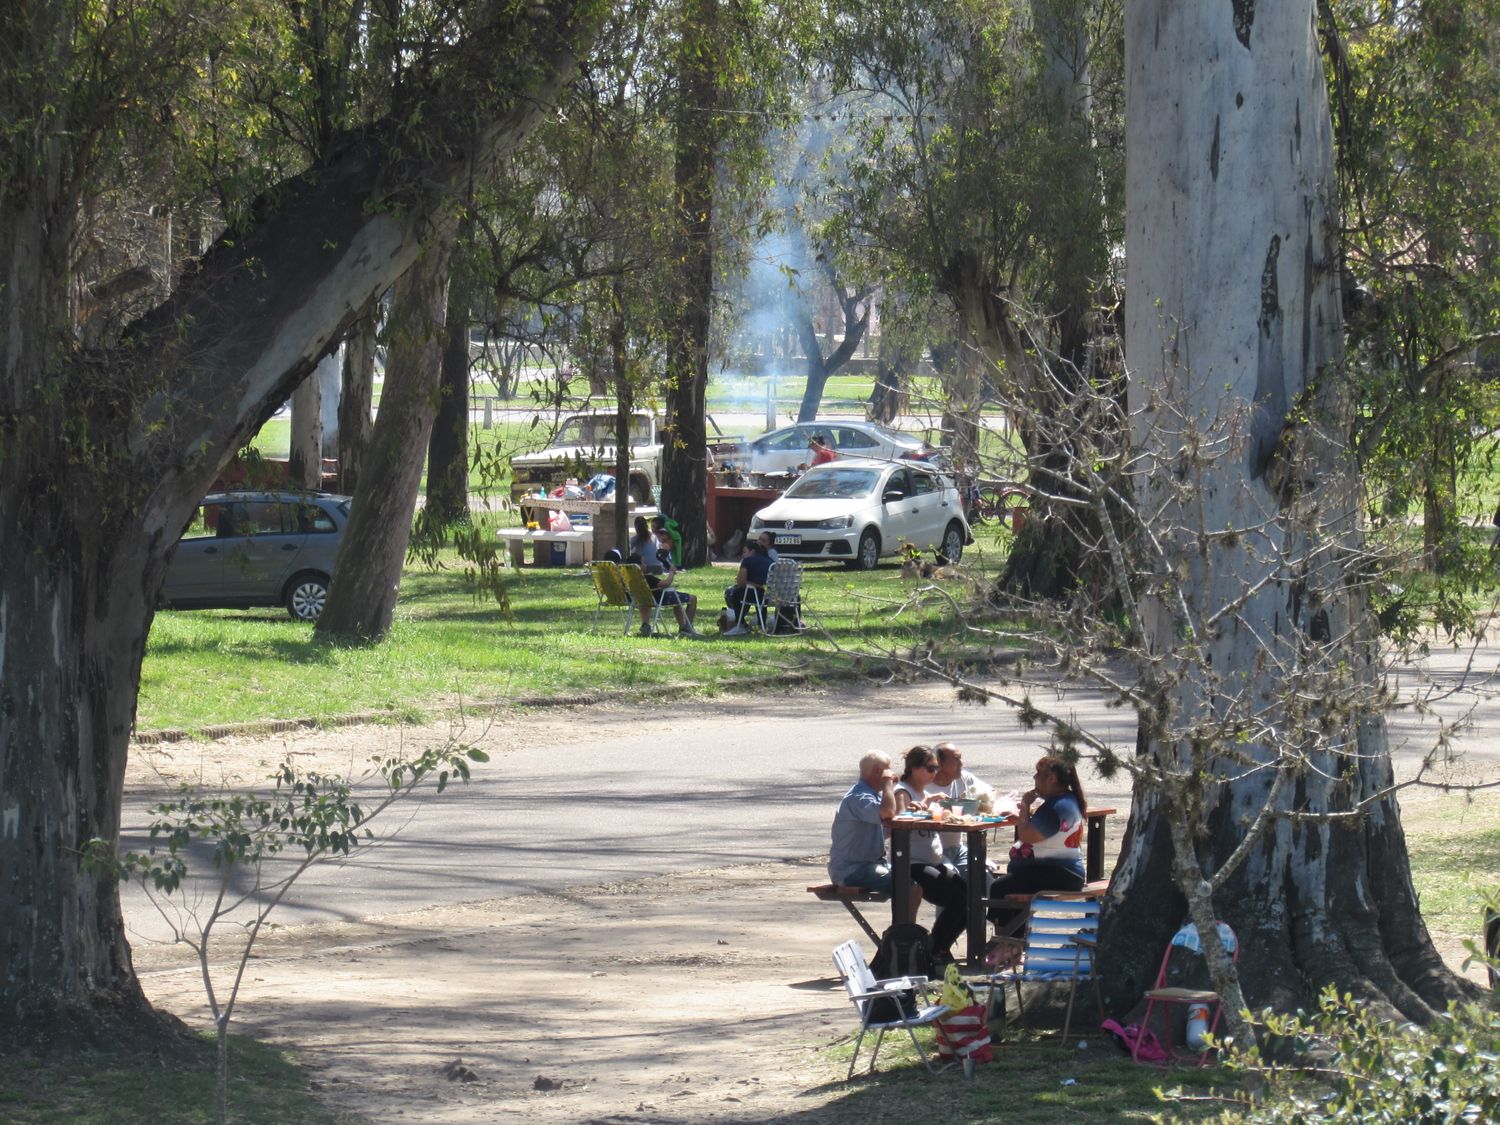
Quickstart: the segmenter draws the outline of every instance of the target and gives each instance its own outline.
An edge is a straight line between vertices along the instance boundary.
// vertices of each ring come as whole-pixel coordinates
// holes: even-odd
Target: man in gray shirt
[[[841,799],[834,818],[828,872],[834,884],[860,887],[889,893],[892,885],[890,866],[886,860],[884,823],[896,814],[896,805],[893,785],[898,775],[892,770],[889,755],[873,750],[859,760],[860,778]]]

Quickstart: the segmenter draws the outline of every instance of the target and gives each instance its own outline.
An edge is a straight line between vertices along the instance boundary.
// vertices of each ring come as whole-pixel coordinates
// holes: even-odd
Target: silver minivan
[[[318,493],[234,491],[208,494],[198,506],[170,561],[161,598],[169,608],[242,608],[283,605],[294,620],[314,621],[321,615],[349,512],[349,497]]]

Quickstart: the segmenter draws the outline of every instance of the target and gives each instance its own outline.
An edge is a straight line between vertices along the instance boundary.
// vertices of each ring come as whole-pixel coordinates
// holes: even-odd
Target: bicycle
[[[972,485],[969,494],[969,506],[968,519],[971,524],[980,525],[994,521],[1016,526],[1016,512],[1023,509],[1027,494],[1023,488],[1009,484]]]

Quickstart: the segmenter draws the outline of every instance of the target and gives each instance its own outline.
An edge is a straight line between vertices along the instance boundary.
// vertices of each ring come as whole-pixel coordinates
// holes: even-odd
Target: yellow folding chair
[[[625,590],[634,609],[638,612],[645,607],[649,607],[650,611],[646,633],[654,636],[658,632],[661,607],[654,592],[647,582],[640,564],[631,563],[618,566]]]
[[[604,559],[590,564],[589,568],[597,598],[596,609],[591,630],[596,633],[601,615],[606,607],[623,609],[624,631],[627,635],[630,629],[632,602],[616,563]]]

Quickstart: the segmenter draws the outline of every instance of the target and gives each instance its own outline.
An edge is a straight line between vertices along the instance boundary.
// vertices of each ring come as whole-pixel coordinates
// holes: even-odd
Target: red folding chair
[[[1168,985],[1174,954],[1190,953],[1202,956],[1196,927],[1190,922],[1179,929],[1167,946],[1153,988],[1145,993],[1147,1005],[1141,1021],[1142,1034],[1137,1036],[1132,1054],[1134,1061],[1140,1062],[1141,1043],[1147,1039],[1145,1032],[1151,1028],[1152,1013],[1160,1005],[1166,1023],[1159,1041],[1167,1045],[1162,1066],[1170,1062],[1176,1053],[1173,1044],[1171,1005],[1200,1006],[1208,1008],[1207,1034],[1212,1035],[1220,1019],[1222,1006],[1218,992]],[[1238,942],[1234,931],[1225,922],[1217,922],[1220,940],[1237,964]],[[1203,1047],[1196,1065],[1206,1065],[1211,1048]]]

